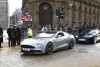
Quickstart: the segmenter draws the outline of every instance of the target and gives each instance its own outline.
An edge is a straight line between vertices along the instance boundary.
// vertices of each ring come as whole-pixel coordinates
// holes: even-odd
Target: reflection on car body
[[[26,39],[21,42],[21,51],[22,53],[31,54],[39,54],[43,53],[50,54],[57,49],[64,48],[62,47],[67,47],[68,45],[68,48],[72,49],[73,48],[75,43],[75,39],[73,35],[67,33],[65,32],[59,31],[57,32],[39,32],[38,35],[37,33],[35,37],[29,38]]]

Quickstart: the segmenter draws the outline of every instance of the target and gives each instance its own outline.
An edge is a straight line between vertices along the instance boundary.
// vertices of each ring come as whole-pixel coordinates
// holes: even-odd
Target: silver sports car
[[[68,48],[67,47],[70,49],[72,49],[73,48],[75,43],[75,39],[73,35],[67,33],[62,31],[55,32],[51,31],[53,32],[40,32],[37,34],[35,34],[37,35],[31,38],[28,38],[22,41],[21,44],[21,53],[28,54],[42,54],[40,53],[45,54],[43,53],[47,54],[50,54],[54,51],[61,48],[66,48],[64,47]]]

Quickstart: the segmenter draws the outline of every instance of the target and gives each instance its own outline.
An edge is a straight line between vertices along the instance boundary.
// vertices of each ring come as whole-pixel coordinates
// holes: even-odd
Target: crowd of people
[[[29,25],[27,28],[23,26],[17,25],[13,25],[11,24],[7,30],[8,38],[8,44],[9,48],[12,47],[19,45],[20,45],[22,39],[26,37],[32,38],[30,37],[32,37],[34,32],[32,31],[35,31],[34,27],[33,27]],[[3,43],[3,30],[0,24],[0,48],[2,48],[1,43]]]
[[[73,32],[78,31],[79,34],[81,32],[85,29],[92,28],[96,28],[98,27],[94,25],[90,26],[92,25],[81,24],[81,23],[77,25],[73,24],[70,25],[66,24],[62,25],[64,24],[60,25],[62,24],[54,26],[52,25],[53,26],[47,25],[41,27],[41,28],[34,26],[36,25],[30,25],[29,23],[28,27],[21,26],[17,25],[13,25],[11,24],[7,30],[8,38],[8,45],[9,47],[13,47],[17,45],[20,45],[21,41],[21,39],[25,37],[29,37],[30,38],[34,36],[34,33],[35,35],[37,31],[58,31],[59,30],[72,33],[73,34],[77,34]],[[2,48],[1,44],[3,41],[3,29],[1,28],[1,24],[0,26],[0,48]]]
[[[9,47],[14,47],[12,46],[20,45],[21,39],[22,34],[20,33],[22,33],[20,27],[16,25],[12,26],[14,25],[9,25],[11,26],[7,29],[8,39],[8,43]]]

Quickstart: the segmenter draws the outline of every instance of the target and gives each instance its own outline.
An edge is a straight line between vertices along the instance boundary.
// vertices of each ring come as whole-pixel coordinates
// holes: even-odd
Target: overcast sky
[[[9,15],[11,16],[15,10],[17,8],[21,8],[22,4],[22,0],[8,0],[9,2]]]

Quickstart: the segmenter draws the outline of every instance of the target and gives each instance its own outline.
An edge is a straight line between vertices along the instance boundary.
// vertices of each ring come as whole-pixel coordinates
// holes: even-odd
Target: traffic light
[[[64,15],[62,11],[59,10],[61,9],[56,9],[56,17],[62,19],[64,18]]]
[[[58,19],[59,12],[56,8],[56,16]]]
[[[60,18],[63,19],[64,17],[64,16],[63,12],[60,12]]]

